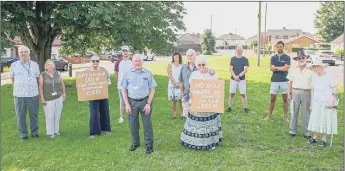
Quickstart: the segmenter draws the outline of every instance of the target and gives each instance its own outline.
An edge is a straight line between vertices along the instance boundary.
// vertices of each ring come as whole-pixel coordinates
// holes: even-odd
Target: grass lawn
[[[289,123],[283,121],[283,106],[280,94],[271,120],[267,121],[261,120],[266,116],[270,97],[269,93],[270,83],[269,58],[261,58],[261,67],[256,67],[256,58],[252,57],[249,60],[250,66],[247,75],[248,108],[254,111],[246,115],[243,111],[239,94],[236,95],[232,113],[221,114],[223,135],[225,140],[215,151],[196,151],[187,149],[179,144],[180,137],[184,122],[179,119],[170,120],[172,114],[171,105],[167,98],[167,90],[168,78],[166,72],[167,62],[148,63],[144,65],[154,73],[157,84],[152,117],[154,133],[154,152],[150,155],[145,154],[142,122],[140,129],[141,147],[134,152],[128,152],[131,142],[131,137],[127,120],[123,124],[116,123],[119,116],[119,102],[116,83],[112,76],[113,85],[109,89],[110,97],[109,101],[111,114],[112,136],[101,136],[94,139],[88,139],[89,133],[89,104],[85,102],[78,102],[75,84],[75,80],[65,77],[66,86],[72,85],[67,90],[67,101],[63,109],[60,125],[60,131],[61,135],[52,140],[45,135],[45,119],[42,106],[39,110],[39,121],[41,138],[20,142],[16,122],[16,115],[14,109],[12,91],[12,85],[6,85],[1,87],[2,106],[1,135],[2,140],[1,144],[2,160],[1,170],[118,170],[131,170],[135,171],[150,170],[248,170],[343,170],[344,137],[343,112],[343,95],[338,111],[338,135],[334,136],[332,148],[321,148],[316,145],[309,145],[301,134],[301,120],[299,120],[298,134],[294,139],[289,136]],[[209,61],[209,66],[216,69],[216,72],[220,78],[226,80],[225,95],[225,109],[228,102],[229,76],[228,67],[230,56],[210,56]],[[331,142],[328,136],[327,143]],[[341,92],[344,86],[340,86]]]

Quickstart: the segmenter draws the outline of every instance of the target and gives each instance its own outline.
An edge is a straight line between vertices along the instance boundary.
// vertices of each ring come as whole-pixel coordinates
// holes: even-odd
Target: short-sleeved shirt
[[[193,71],[190,77],[189,82],[190,84],[191,82],[191,80],[196,79],[212,79],[217,80],[218,78],[219,77],[215,74],[211,76],[209,73],[210,72],[208,72],[204,74],[203,74],[198,71],[194,71],[194,73]]]
[[[103,70],[106,71],[107,79],[110,79],[110,75],[108,71],[103,67],[99,67],[99,70]],[[90,68],[88,68],[84,71],[92,71],[92,70],[91,66]]]
[[[123,78],[126,73],[130,71],[133,67],[131,59],[129,57],[126,61],[124,58],[120,58],[116,63],[118,63],[118,79],[117,86],[118,84],[118,89],[121,89],[121,83]]]
[[[127,89],[128,97],[132,99],[142,99],[148,96],[150,92],[151,89],[157,86],[157,84],[151,72],[148,70],[144,68],[139,72],[138,72],[133,68],[128,72],[126,73],[122,80],[121,87]]]
[[[191,74],[193,71],[197,71],[197,67],[195,65],[193,69],[190,69],[189,64],[184,64],[181,69],[179,78],[180,82],[184,83],[183,84],[184,92],[184,99],[185,101],[189,101],[190,85],[189,81]]]
[[[325,104],[326,106],[329,102],[331,100],[333,91],[332,87],[336,86],[337,85],[331,73],[324,72],[326,73],[322,76],[320,76],[314,73],[312,79],[312,86],[314,90],[314,94],[312,103]]]
[[[238,59],[235,55],[234,57],[232,57],[230,62],[230,66],[233,66],[233,70],[236,75],[236,76],[240,74],[240,73],[244,71],[244,67],[247,66],[248,68],[249,64],[248,60],[247,58],[243,56],[239,58]],[[244,75],[240,77],[240,80],[245,80],[245,75]],[[232,79],[234,80],[233,76],[231,76],[231,80]]]
[[[271,57],[271,65],[275,65],[276,67],[280,67],[285,66],[285,64],[289,65],[290,67],[291,63],[290,60],[290,56],[283,54],[282,56],[278,56],[277,54]],[[273,71],[272,77],[271,78],[271,82],[286,82],[288,81],[287,76],[288,75],[288,71]]]
[[[13,96],[20,97],[34,97],[39,95],[38,88],[38,83],[37,78],[38,78],[40,74],[39,65],[35,62],[30,60],[27,64],[24,63],[20,60],[17,61],[11,64],[10,70],[10,74],[11,78],[14,78],[13,89]]]
[[[299,66],[298,68],[297,66],[296,68],[292,69],[288,74],[287,78],[291,81],[293,81],[292,84],[292,88],[302,89],[309,90],[311,89],[311,83],[312,77],[314,73],[314,72],[307,68],[304,68],[301,73]]]

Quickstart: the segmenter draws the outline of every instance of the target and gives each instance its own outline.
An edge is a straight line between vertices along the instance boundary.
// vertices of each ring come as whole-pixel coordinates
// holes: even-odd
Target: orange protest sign
[[[224,113],[224,87],[225,83],[224,80],[217,80],[197,79],[193,79],[191,82],[191,90],[190,90],[192,95],[191,98],[191,111],[196,112],[209,112]]]
[[[106,71],[98,70],[100,71],[89,71],[77,72],[76,75],[76,82],[78,97],[78,101],[85,101],[94,100],[107,99],[108,97],[108,88],[107,75]]]

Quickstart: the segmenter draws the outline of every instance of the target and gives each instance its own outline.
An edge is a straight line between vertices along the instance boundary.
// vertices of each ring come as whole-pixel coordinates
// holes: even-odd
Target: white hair
[[[30,53],[30,49],[26,46],[23,45],[18,48],[18,53],[25,51],[27,51],[29,55]]]
[[[186,55],[191,54],[192,56],[196,56],[196,53],[194,49],[189,49],[188,51],[187,49]]]
[[[91,60],[100,60],[100,57],[96,55],[93,55],[91,58]]]
[[[56,68],[55,63],[52,59],[48,59],[45,63],[44,68],[45,72],[47,69],[47,67],[50,62],[53,66],[55,70]]]
[[[141,59],[142,63],[143,61],[143,59],[141,54],[134,54],[132,58],[132,62],[133,61],[137,58]]]
[[[240,49],[243,50],[243,47],[240,45],[239,44],[236,48],[236,49]]]
[[[205,64],[207,67],[208,63],[207,58],[204,56],[200,56],[196,59],[195,63],[197,67],[199,64]]]

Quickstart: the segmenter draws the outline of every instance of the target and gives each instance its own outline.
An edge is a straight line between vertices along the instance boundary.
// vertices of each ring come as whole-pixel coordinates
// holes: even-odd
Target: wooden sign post
[[[191,82],[191,111],[196,112],[209,112],[224,113],[224,87],[225,83],[224,80],[209,80],[193,79]]]
[[[106,71],[98,70],[100,71],[89,71],[77,72],[76,75],[76,82],[78,97],[78,101],[85,101],[94,100],[107,99],[108,97],[108,86],[107,75]]]

